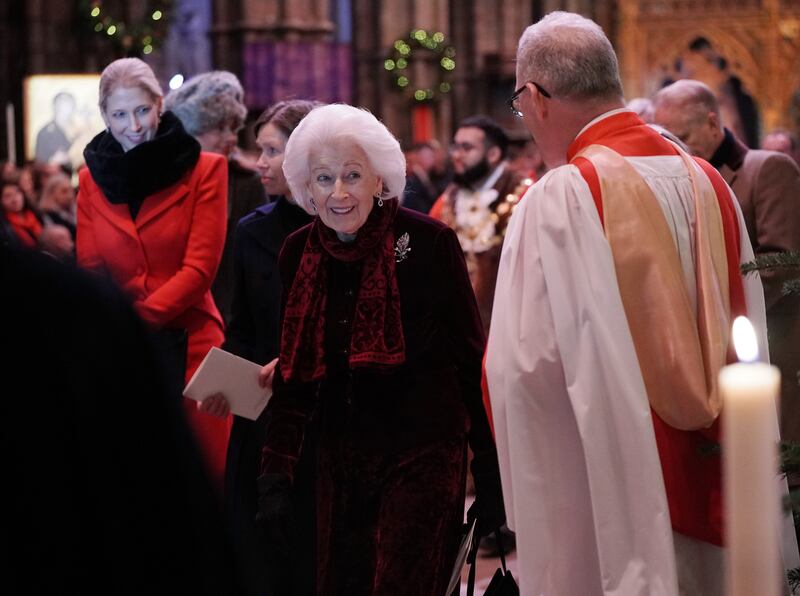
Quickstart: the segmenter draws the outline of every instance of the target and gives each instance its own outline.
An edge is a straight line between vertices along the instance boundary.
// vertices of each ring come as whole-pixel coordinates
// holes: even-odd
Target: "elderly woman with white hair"
[[[287,143],[283,168],[293,197],[316,219],[286,239],[279,263],[284,292],[280,352],[267,417],[259,489],[259,518],[272,538],[287,542],[292,530],[291,484],[309,420],[318,425],[317,466],[317,594],[444,594],[458,547],[463,514],[468,442],[473,449],[477,496],[474,510],[481,528],[494,529],[504,521],[495,447],[481,398],[480,385],[484,335],[459,242],[450,228],[398,205],[405,181],[405,161],[398,142],[384,126],[368,112],[344,104],[315,108],[297,127]]]
[[[256,171],[240,159],[236,150],[238,133],[243,127],[247,114],[247,109],[244,103],[244,90],[239,80],[233,73],[226,71],[210,71],[192,77],[177,89],[170,91],[164,99],[164,107],[179,118],[187,132],[196,138],[203,151],[222,155],[228,159],[228,199],[226,240],[220,265],[211,288],[213,297],[227,328],[233,316],[234,257],[233,248],[236,225],[241,218],[265,204],[266,196]]]

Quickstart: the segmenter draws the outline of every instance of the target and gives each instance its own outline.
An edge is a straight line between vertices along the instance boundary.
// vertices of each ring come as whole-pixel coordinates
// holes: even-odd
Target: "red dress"
[[[187,380],[191,377],[210,348],[221,345],[224,339],[223,322],[209,291],[220,261],[225,238],[227,211],[227,164],[222,156],[202,153],[197,164],[176,183],[146,198],[134,222],[127,204],[113,204],[108,201],[86,167],[79,174],[77,254],[79,264],[86,268],[107,272],[134,300],[134,305],[142,318],[155,328],[182,328],[188,330]],[[221,490],[223,484],[225,461],[230,423],[196,411],[196,402],[185,400],[185,409],[199,442],[210,472]]]

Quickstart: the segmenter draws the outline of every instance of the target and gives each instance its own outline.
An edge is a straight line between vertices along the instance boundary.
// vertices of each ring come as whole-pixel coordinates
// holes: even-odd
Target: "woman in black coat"
[[[318,215],[314,222],[288,237],[279,261],[284,296],[279,363],[273,381],[273,396],[266,410],[266,430],[260,479],[260,516],[273,542],[290,545],[294,516],[291,492],[306,445],[306,433],[310,423],[317,426],[316,499],[316,593],[325,595],[444,594],[457,551],[463,514],[468,444],[473,449],[478,533],[497,528],[504,520],[496,454],[481,397],[480,380],[485,338],[458,240],[451,229],[425,216],[398,207],[397,197],[404,189],[405,162],[397,140],[369,113],[350,106],[336,105],[316,108],[301,122],[287,144],[284,170],[295,200]]]
[[[303,100],[290,100],[275,104],[260,116],[255,125],[256,141],[262,152],[257,164],[264,191],[276,199],[239,220],[233,244],[233,290],[230,322],[226,331],[225,349],[244,358],[265,365],[278,357],[281,285],[277,269],[278,256],[286,237],[311,221],[311,217],[292,200],[282,169],[284,148],[291,133],[303,117],[320,103]],[[306,581],[309,587],[296,593],[310,593],[313,589],[310,569],[313,564],[313,496],[311,479],[298,487],[296,499],[309,514],[299,516],[300,524],[294,548],[307,554],[293,571],[286,566],[284,553],[275,552],[255,523],[257,508],[257,479],[264,434],[264,414],[256,422],[234,415],[227,455],[224,505],[234,544],[245,574],[246,595],[261,596],[274,593],[289,594],[285,585]],[[225,404],[218,399],[204,401],[204,409],[220,415],[228,413]]]

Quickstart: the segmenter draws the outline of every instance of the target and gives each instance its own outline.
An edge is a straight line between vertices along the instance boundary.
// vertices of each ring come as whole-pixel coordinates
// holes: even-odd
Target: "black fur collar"
[[[94,180],[103,192],[107,200],[114,204],[128,204],[134,219],[146,197],[174,184],[197,163],[200,153],[200,146],[196,139],[186,132],[179,119],[170,112],[164,112],[155,138],[124,152],[121,146],[108,131],[101,132],[89,143],[84,151],[84,158]]]

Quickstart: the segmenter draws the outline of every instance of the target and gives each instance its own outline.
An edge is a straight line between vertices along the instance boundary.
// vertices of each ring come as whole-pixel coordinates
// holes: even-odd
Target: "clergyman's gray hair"
[[[309,213],[314,213],[310,200],[310,156],[312,151],[342,140],[347,140],[360,147],[366,155],[373,170],[383,181],[382,198],[401,198],[405,186],[406,176],[405,157],[397,140],[387,128],[370,111],[343,104],[332,104],[313,109],[306,117],[302,119],[289,138],[284,153],[283,171],[294,200]]]
[[[525,30],[520,39],[517,54],[517,73],[519,86],[528,81],[534,81],[556,98],[579,100],[599,100],[622,99],[623,93],[617,58],[613,48],[601,27],[591,20],[573,13],[558,11],[549,14]]]
[[[218,129],[230,127],[237,131],[243,124],[248,111],[244,103],[244,92],[241,83],[233,73],[226,71],[212,71],[194,76],[177,89],[170,91],[164,101],[164,108],[171,111],[178,117],[189,134],[196,136]]]

